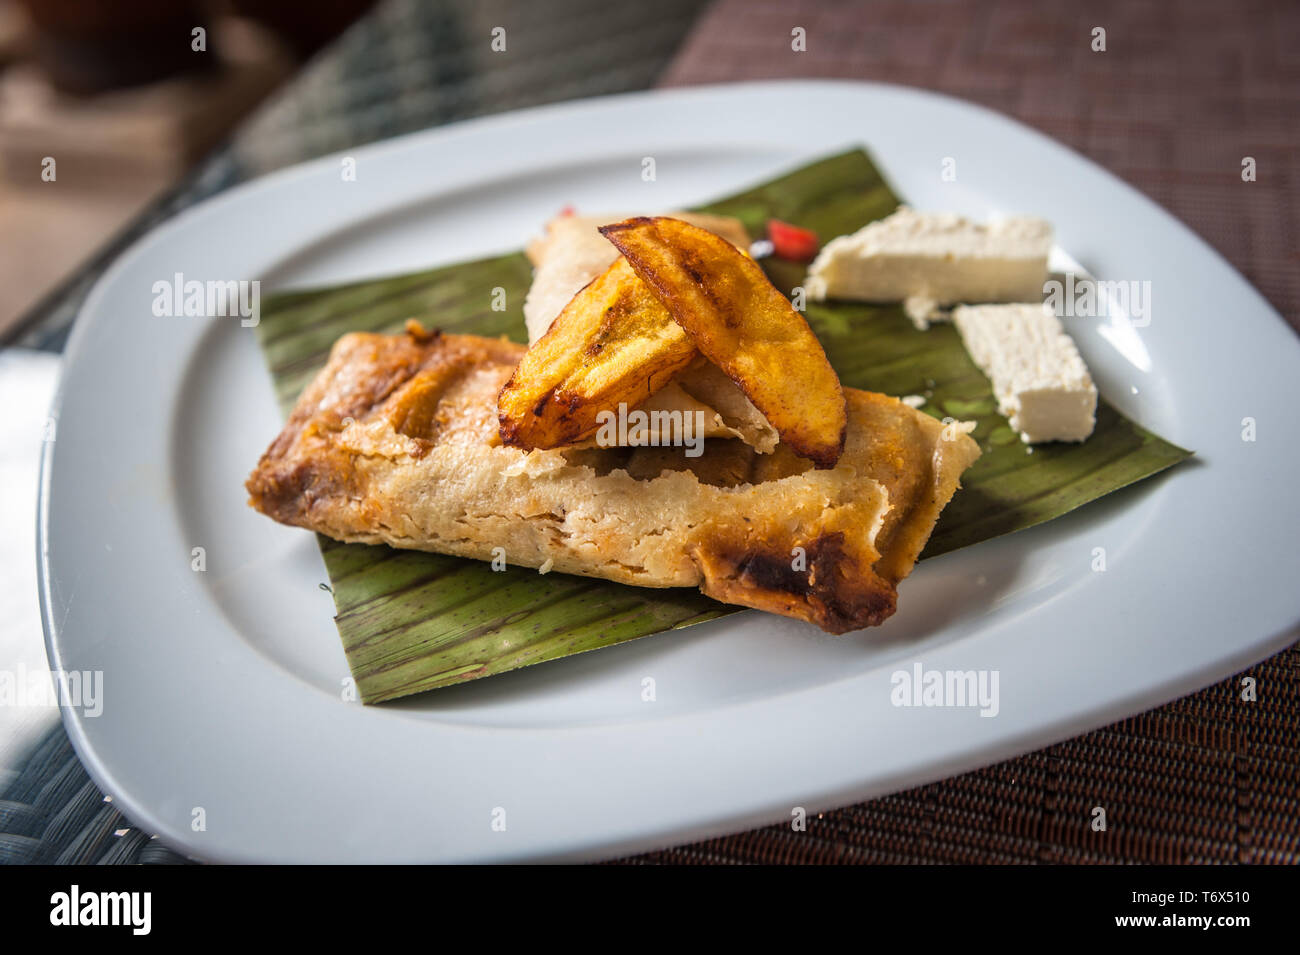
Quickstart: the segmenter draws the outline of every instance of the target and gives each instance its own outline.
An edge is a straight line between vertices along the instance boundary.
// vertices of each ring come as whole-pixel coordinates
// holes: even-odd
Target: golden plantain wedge
[[[758,264],[718,236],[683,221],[666,217],[639,217],[600,228],[685,332],[689,342],[736,383],[795,453],[811,460],[820,469],[833,467],[843,451],[847,424],[846,403],[842,387],[821,345],[804,318],[769,281]]]
[[[667,384],[699,355],[690,339],[647,285],[636,274],[622,256],[574,296],[541,338],[530,347],[500,393],[498,407],[501,442],[524,450],[557,448],[580,441],[597,430],[600,411],[616,411],[620,402],[633,409]]]

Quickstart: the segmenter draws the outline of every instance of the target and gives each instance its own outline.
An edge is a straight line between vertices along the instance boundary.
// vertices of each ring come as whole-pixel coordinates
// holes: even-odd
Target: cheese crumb
[[[538,569],[539,574],[544,575],[550,572],[554,565],[554,561],[552,558],[548,558]]]
[[[919,331],[928,330],[932,321],[946,320],[947,317],[934,299],[924,296],[911,296],[904,300],[903,307],[905,313]]]
[[[944,440],[949,441],[956,440],[958,436],[971,434],[977,429],[977,422],[973,421],[963,421],[950,418],[944,418],[945,427],[941,435]]]

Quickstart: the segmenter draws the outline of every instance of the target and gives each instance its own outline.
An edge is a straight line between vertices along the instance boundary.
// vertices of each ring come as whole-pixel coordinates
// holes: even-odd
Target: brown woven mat
[[[1096,160],[1180,217],[1246,275],[1295,327],[1300,328],[1300,55],[1300,3],[1053,3],[777,2],[773,0],[721,0],[703,17],[661,81],[667,86],[786,77],[829,77],[879,80],[940,90],[1008,113]],[[1240,676],[1149,713],[1029,755],[940,783],[811,818],[802,834],[782,825],[636,857],[627,862],[1290,862],[1300,862],[1300,648],[1294,647],[1245,672],[1256,680],[1257,702],[1243,702]],[[805,27],[807,52],[790,51],[792,27]],[[1242,158],[1256,159],[1257,181],[1241,181]],[[1095,833],[1090,824],[1096,806],[1106,809],[1107,830]],[[1090,49],[1095,26],[1106,28],[1106,53]]]

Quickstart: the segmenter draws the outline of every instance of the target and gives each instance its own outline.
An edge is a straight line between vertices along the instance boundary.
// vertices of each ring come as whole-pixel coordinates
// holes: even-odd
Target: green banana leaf
[[[337,608],[336,622],[361,699],[369,704],[492,675],[737,612],[694,591],[649,589],[523,568],[494,571],[489,564],[454,557],[337,542],[319,537]],[[999,414],[988,381],[972,363],[952,325],[917,332],[898,306],[810,303],[805,312],[844,384],[895,395],[920,394],[930,415],[977,421],[974,437],[985,451],[938,523],[922,559],[1041,523],[1171,466],[1190,454],[1138,426],[1102,401],[1093,437],[1081,444],[1024,445]],[[284,413],[325,361],[332,342],[347,331],[399,332],[411,316],[446,331],[526,339],[521,307],[532,274],[522,252],[391,278],[274,296],[264,306],[258,332]],[[855,150],[812,163],[747,192],[704,207],[704,211],[733,215],[757,238],[773,217],[815,230],[824,241],[891,213],[900,203],[865,153]],[[776,286],[790,292],[805,278],[802,266],[769,258],[763,264]],[[506,311],[492,310],[496,287],[505,290]]]

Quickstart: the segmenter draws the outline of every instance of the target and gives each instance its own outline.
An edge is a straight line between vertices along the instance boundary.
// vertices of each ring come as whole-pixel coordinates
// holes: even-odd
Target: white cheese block
[[[1052,441],[1083,441],[1093,432],[1098,393],[1074,342],[1064,331],[1061,321],[1043,304],[1007,304],[999,305],[958,306],[951,315],[971,358],[991,380],[1000,411],[1028,444]]]
[[[812,264],[804,287],[812,300],[839,299],[889,303],[914,298],[930,299],[938,306],[964,302],[1041,301],[1053,235],[1050,224],[1039,218],[1012,217],[983,226],[952,214],[920,213],[902,206],[897,212],[848,236],[837,237],[826,244]]]

